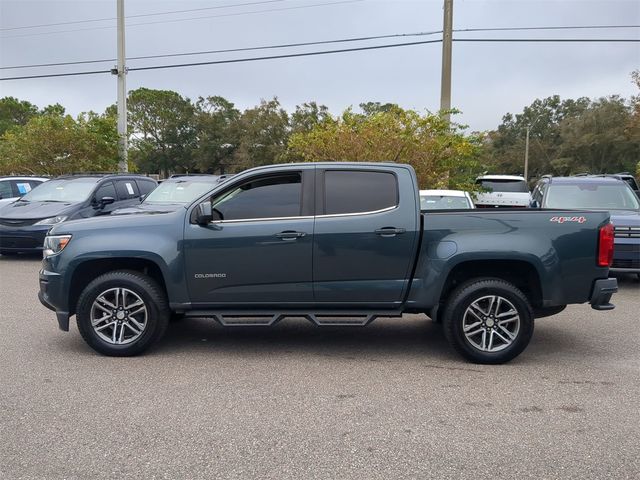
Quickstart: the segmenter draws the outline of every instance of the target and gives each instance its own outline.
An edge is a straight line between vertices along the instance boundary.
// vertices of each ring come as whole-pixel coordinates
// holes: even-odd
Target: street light
[[[528,180],[528,171],[529,151],[529,145],[530,131],[532,127],[538,120],[542,114],[539,114],[526,128],[525,154],[524,163],[524,177],[527,182]]]

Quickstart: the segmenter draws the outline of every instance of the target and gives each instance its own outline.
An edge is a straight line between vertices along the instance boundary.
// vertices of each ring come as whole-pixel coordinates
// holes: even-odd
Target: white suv
[[[481,193],[477,195],[475,202],[476,208],[507,207],[514,207],[525,208],[529,206],[530,202],[530,194],[527,183],[524,177],[512,175],[484,175],[476,178],[476,183],[488,191],[487,193]]]
[[[1,207],[18,199],[42,183],[49,179],[41,177],[17,176],[9,176],[7,177],[0,177],[0,207]]]

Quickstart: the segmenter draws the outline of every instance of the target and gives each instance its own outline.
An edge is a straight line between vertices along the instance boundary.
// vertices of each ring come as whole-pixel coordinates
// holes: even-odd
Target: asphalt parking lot
[[[39,259],[0,257],[0,477],[4,479],[145,478],[324,478],[328,479],[453,478],[639,478],[640,466],[640,282],[631,276],[620,278],[621,292],[615,297],[616,311],[601,313],[584,306],[572,306],[558,316],[537,321],[532,344],[518,359],[504,366],[479,366],[463,362],[448,346],[439,327],[421,315],[379,320],[367,328],[319,328],[300,320],[288,320],[268,329],[240,327],[227,330],[206,319],[191,319],[171,325],[163,342],[144,356],[129,359],[101,357],[85,346],[73,322],[70,333],[59,332],[53,313],[42,307],[36,299]]]

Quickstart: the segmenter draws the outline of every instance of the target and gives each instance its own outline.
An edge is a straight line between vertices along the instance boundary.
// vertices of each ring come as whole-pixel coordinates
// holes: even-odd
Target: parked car
[[[144,198],[140,204],[118,209],[113,212],[112,215],[117,215],[141,213],[146,212],[166,212],[183,208],[185,204],[189,204],[205,193],[213,188],[224,179],[219,176],[202,174],[195,175],[190,173],[189,175],[175,175],[164,181]]]
[[[43,177],[21,176],[8,176],[6,177],[0,177],[0,207],[1,207],[18,199],[23,196],[42,183],[49,179]]]
[[[470,210],[421,213],[416,174],[409,165],[377,163],[329,163],[273,165],[251,169],[219,184],[188,205],[168,213],[112,216],[54,225],[46,236],[39,297],[43,304],[56,312],[59,328],[68,331],[70,316],[75,315],[81,335],[92,348],[106,355],[123,356],[141,353],[164,334],[171,313],[214,318],[224,325],[271,325],[285,317],[303,317],[318,325],[364,326],[377,317],[398,317],[405,313],[424,313],[443,324],[445,335],[457,351],[475,363],[502,363],[518,356],[530,341],[535,318],[556,314],[568,304],[589,302],[596,311],[613,309],[610,298],[617,289],[616,279],[607,278],[614,242],[608,212],[584,212],[573,222],[574,212],[563,210]]]
[[[419,190],[421,210],[459,209],[470,209],[475,208],[474,204],[468,192],[457,190],[444,190],[435,189],[431,190]]]
[[[521,176],[509,175],[484,175],[476,178],[476,183],[489,192],[477,194],[475,202],[476,208],[512,207],[527,208],[530,202],[530,192],[525,178]]]
[[[597,176],[552,177],[548,176],[541,179],[536,186],[532,195],[532,207],[548,208],[602,210],[610,213],[612,222],[614,226],[615,245],[613,261],[611,271],[637,273],[640,278],[640,201],[634,193],[628,183],[613,176]]]
[[[56,177],[32,190],[17,201],[0,208],[0,254],[9,255],[24,252],[38,252],[42,250],[45,236],[51,226],[65,221],[109,214],[117,208],[138,203],[140,196],[148,193],[156,187],[156,181],[141,175],[127,174],[87,174]]]

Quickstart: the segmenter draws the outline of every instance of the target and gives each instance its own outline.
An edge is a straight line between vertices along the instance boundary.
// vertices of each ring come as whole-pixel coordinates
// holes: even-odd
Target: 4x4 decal
[[[551,218],[550,217],[550,222],[554,222],[557,223],[562,224],[566,222],[574,222],[579,223],[581,224],[586,222],[587,221],[586,217],[582,216],[555,216]]]

